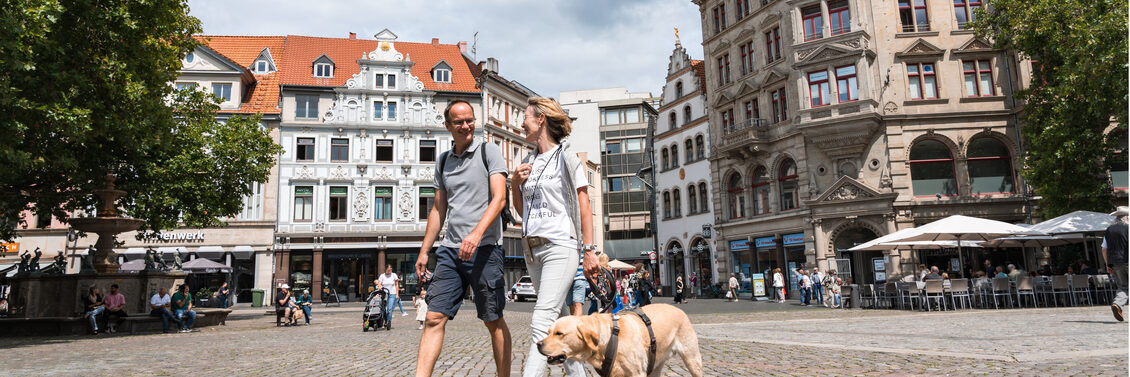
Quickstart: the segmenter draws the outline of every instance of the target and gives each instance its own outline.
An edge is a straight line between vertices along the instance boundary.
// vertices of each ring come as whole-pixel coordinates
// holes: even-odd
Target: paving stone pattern
[[[684,306],[698,330],[707,376],[848,376],[987,375],[1064,376],[1127,375],[1128,324],[1114,322],[1107,307],[918,313],[899,311],[855,311],[800,308],[792,304],[744,303],[698,300]],[[420,333],[413,314],[395,317],[392,331],[361,332],[360,307],[347,304],[340,308],[316,308],[312,326],[275,328],[273,315],[265,317],[263,309],[240,308],[229,317],[228,326],[208,328],[189,334],[110,335],[21,338],[0,338],[1,374],[20,376],[85,375],[205,375],[412,376]],[[436,367],[436,376],[495,376],[485,329],[470,310],[449,323],[443,354]],[[509,305],[506,315],[515,343],[511,375],[519,376],[529,342],[529,303]],[[681,361],[668,362],[668,376],[687,376]],[[550,376],[563,376],[561,367],[553,367]]]

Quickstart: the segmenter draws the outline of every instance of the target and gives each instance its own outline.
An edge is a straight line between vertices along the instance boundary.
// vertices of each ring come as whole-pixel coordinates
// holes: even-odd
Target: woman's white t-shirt
[[[571,204],[567,203],[564,190],[565,182],[562,175],[566,168],[559,144],[554,149],[536,156],[533,160],[531,174],[522,186],[523,204],[523,226],[526,236],[544,237],[554,244],[569,247],[577,247],[577,242],[573,235],[573,224],[570,217]],[[576,187],[583,187],[589,184],[580,164],[572,175]]]
[[[773,286],[776,287],[783,287],[784,285],[783,281],[783,277],[781,273],[774,273],[773,278]]]

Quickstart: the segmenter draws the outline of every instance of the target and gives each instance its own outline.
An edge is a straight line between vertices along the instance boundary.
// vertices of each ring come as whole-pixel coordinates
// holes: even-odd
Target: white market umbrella
[[[627,263],[617,260],[611,260],[608,265],[611,270],[634,270],[635,267]]]
[[[231,273],[231,267],[205,258],[196,258],[196,259],[183,263],[181,267],[181,270],[191,273]]]
[[[956,248],[958,247],[973,248],[982,248],[982,241],[971,241],[938,240],[940,241],[906,241],[882,243],[878,246],[890,246],[890,248],[908,248],[917,250],[922,249]]]
[[[981,245],[985,247],[1045,247],[1065,245],[1068,244],[1082,242],[1084,238],[1080,235],[1043,235],[1039,236],[1016,236],[1004,237],[984,242]]]
[[[1037,224],[1029,229],[1051,235],[1059,235],[1074,234],[1091,235],[1104,232],[1114,222],[1114,217],[1108,214],[1082,210],[1078,210],[1070,213],[1053,218]],[[1077,242],[1083,242],[1085,254],[1089,256],[1090,252],[1088,243],[1085,236]],[[1098,261],[1098,255],[1096,255],[1095,261],[1105,263],[1105,261]]]
[[[870,250],[887,250],[897,248],[887,245],[883,245],[884,243],[897,241],[912,236],[919,235],[918,228],[906,228],[881,237],[879,237],[848,249],[849,251]]]
[[[121,264],[119,268],[119,272],[136,272],[141,271],[145,269],[145,261],[142,259],[135,259]]]
[[[1016,235],[1040,235],[1041,233],[1032,231],[1025,227],[999,221],[959,215],[954,215],[917,227],[919,233],[903,239],[897,242],[955,240],[959,241],[968,240],[988,241],[997,238]],[[958,244],[959,263],[964,267],[962,251],[962,245]]]

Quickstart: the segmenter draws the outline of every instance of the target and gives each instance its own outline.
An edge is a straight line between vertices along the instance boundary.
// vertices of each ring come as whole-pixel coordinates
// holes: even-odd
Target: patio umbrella
[[[1060,235],[1073,234],[1092,235],[1098,233],[1102,233],[1114,222],[1114,217],[1108,214],[1082,210],[1078,210],[1070,213],[1053,218],[1037,224],[1029,229],[1051,235]],[[1090,256],[1089,246],[1086,237],[1082,237],[1078,242],[1082,242],[1084,246],[1085,255]],[[1095,255],[1095,261],[1098,261],[1098,255]]]
[[[919,234],[918,228],[906,228],[881,237],[879,237],[848,249],[849,251],[872,250],[887,250],[897,248],[886,245],[880,245],[884,243],[897,241],[905,238]]]
[[[231,267],[205,258],[196,258],[196,259],[183,263],[181,269],[186,272],[191,273],[231,273]]]
[[[613,270],[634,270],[635,267],[627,263],[617,260],[613,260],[609,262],[609,268]]]
[[[903,241],[882,243],[876,246],[879,247],[887,247],[890,249],[907,247],[906,248],[915,249],[913,250],[924,249],[955,248],[959,246],[959,241],[961,247],[970,248],[981,248],[982,241],[971,241],[940,240],[938,241]]]
[[[999,221],[958,215],[953,215],[916,228],[919,232],[896,242],[923,241],[958,240],[958,241],[969,240],[987,241],[1001,237],[1016,235],[1040,235],[1040,233],[1032,231],[1024,227]],[[962,251],[963,244],[958,244],[959,263],[964,266]]]
[[[1082,242],[1083,238],[1081,235],[1060,235],[1056,236],[1048,235],[1040,236],[1012,236],[999,238],[981,243],[985,247],[1044,247],[1057,246],[1074,243]]]

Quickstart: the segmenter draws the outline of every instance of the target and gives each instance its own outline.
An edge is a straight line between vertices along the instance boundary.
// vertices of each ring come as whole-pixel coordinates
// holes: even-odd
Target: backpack
[[[516,224],[516,221],[510,211],[510,200],[509,195],[504,195],[505,203],[500,213],[502,225],[502,230],[505,231],[509,225]],[[444,169],[446,158],[451,151],[445,151],[440,157],[438,176],[441,180],[443,179]],[[484,169],[486,169],[488,173],[488,183],[489,181],[489,167],[487,162],[485,149],[486,147],[486,142],[480,147],[484,149],[479,153],[483,163]],[[488,196],[488,204],[492,197]],[[505,191],[509,192],[509,186]]]

